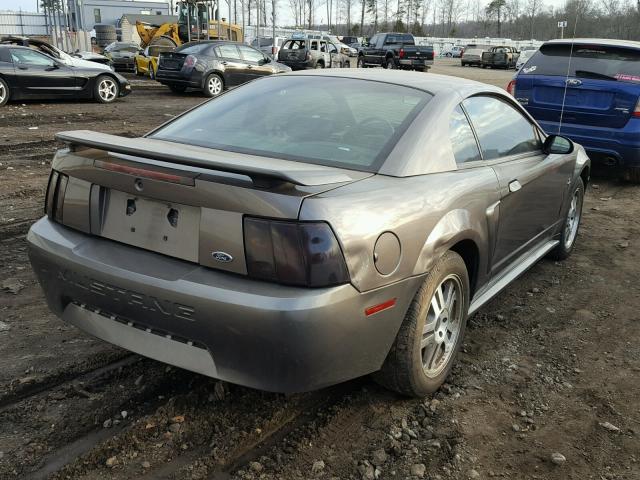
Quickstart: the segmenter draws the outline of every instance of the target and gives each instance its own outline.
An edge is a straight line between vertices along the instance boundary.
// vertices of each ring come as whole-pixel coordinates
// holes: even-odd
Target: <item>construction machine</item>
[[[240,26],[218,19],[219,13],[218,7],[220,0],[182,0],[177,2],[175,9],[178,13],[178,23],[157,23],[136,21],[136,28],[141,40],[141,45],[143,49],[150,46],[176,47],[186,42],[202,40],[215,39],[238,41],[243,41],[243,32]]]

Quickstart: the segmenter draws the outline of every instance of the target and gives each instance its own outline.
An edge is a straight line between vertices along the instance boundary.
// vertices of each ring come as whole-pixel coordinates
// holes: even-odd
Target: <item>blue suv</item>
[[[623,169],[626,178],[640,184],[640,42],[596,39],[576,39],[572,40],[555,40],[547,42],[527,61],[508,86],[508,91],[521,103],[549,134],[561,133],[584,146],[593,162]],[[564,112],[560,124],[560,114],[564,104]]]

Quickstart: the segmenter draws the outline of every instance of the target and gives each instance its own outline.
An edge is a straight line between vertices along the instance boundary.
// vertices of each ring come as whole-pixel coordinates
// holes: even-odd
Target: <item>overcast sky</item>
[[[36,8],[40,0],[0,0],[0,10],[17,10],[21,9],[25,11],[36,11]],[[288,0],[278,0],[278,4],[280,9],[278,13],[279,20],[277,20],[277,24],[281,24],[293,23],[293,17],[290,10]],[[551,5],[558,6],[563,5],[565,0],[543,0],[545,5]],[[325,10],[324,8],[318,7],[316,11],[316,21],[320,21]],[[316,3],[320,4],[322,0],[316,0]],[[491,0],[485,0],[484,3],[487,3]],[[354,11],[357,10],[354,6]],[[168,1],[163,3],[169,3]]]

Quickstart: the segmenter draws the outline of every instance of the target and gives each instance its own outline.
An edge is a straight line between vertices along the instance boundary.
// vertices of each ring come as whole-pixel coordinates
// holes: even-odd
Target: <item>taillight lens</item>
[[[244,217],[244,234],[247,268],[249,276],[258,279],[293,285],[313,287],[325,287],[349,282],[348,272],[342,252],[336,238],[328,224],[324,223],[303,223]]]
[[[399,58],[404,58],[405,54],[405,52],[403,48],[402,47],[399,51]]]
[[[54,170],[51,171],[45,199],[45,214],[50,218],[58,222],[62,222],[62,215],[64,199],[68,178],[66,175],[61,174]]]
[[[516,80],[514,79],[515,80],[511,80],[507,86],[507,89],[506,89],[508,93],[515,97],[515,92]]]
[[[638,100],[634,111],[633,114],[634,117],[640,117],[640,97]]]
[[[185,60],[184,63],[185,66],[188,67],[192,68],[195,64],[197,60],[193,55],[188,55]]]

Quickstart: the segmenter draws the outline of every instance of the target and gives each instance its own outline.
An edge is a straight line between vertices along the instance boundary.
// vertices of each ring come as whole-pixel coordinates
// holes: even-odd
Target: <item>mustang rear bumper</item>
[[[290,287],[251,280],[246,277],[214,270],[75,231],[44,218],[33,225],[28,235],[29,256],[50,307],[58,316],[97,337],[148,357],[230,382],[270,391],[289,392],[312,390],[370,373],[381,367],[421,279],[417,276],[372,292],[360,293],[350,284],[320,289]],[[368,316],[364,312],[366,308],[382,303],[394,297],[398,301],[393,308]]]

